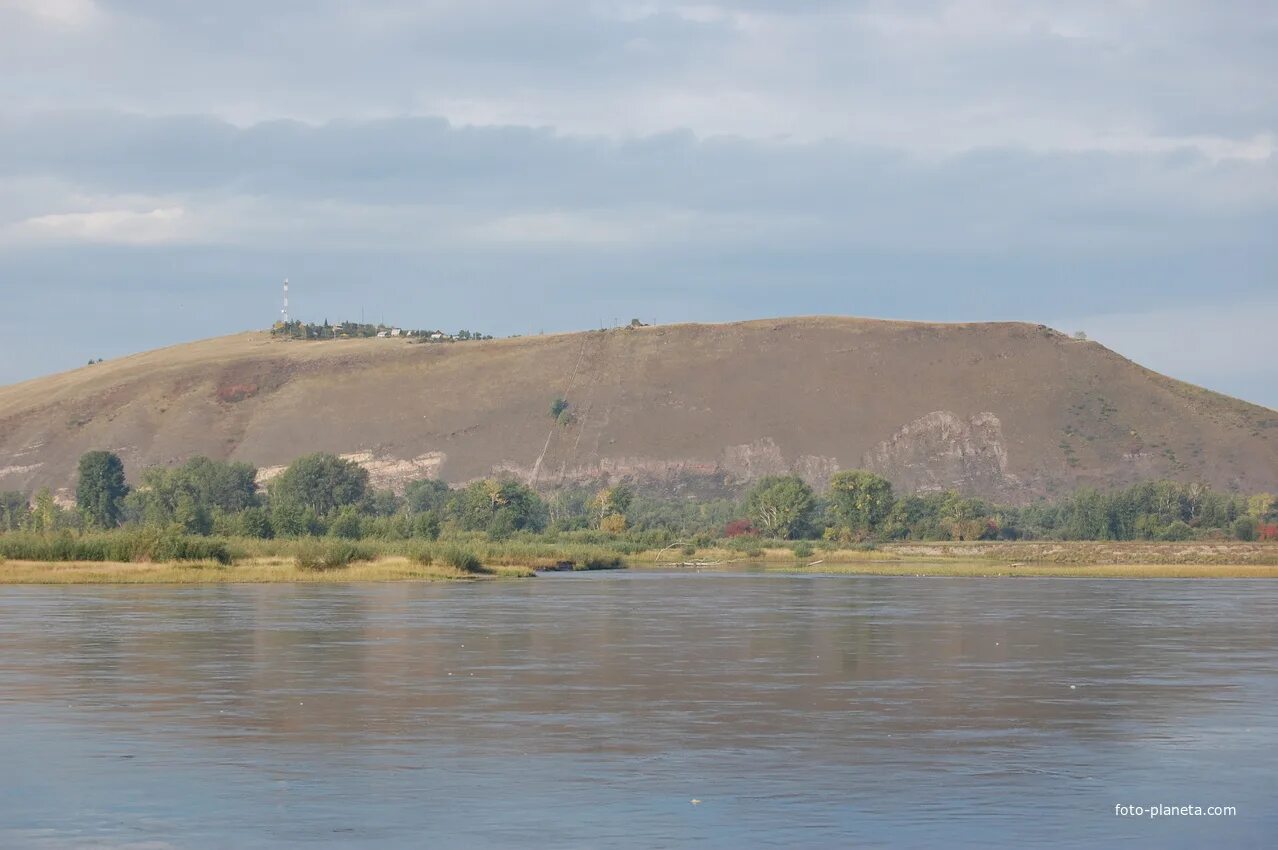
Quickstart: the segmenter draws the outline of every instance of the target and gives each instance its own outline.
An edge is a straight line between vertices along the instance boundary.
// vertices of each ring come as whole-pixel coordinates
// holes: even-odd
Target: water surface
[[[639,572],[548,576],[523,582],[437,584],[6,587],[0,590],[0,848],[519,847],[818,847],[1033,846],[1266,847],[1278,845],[1278,585],[1264,581],[964,579]],[[1235,805],[1233,818],[1117,818],[1119,804]]]

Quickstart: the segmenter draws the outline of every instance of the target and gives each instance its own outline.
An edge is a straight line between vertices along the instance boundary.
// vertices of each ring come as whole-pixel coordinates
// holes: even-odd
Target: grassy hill
[[[1156,374],[1100,346],[1027,323],[937,324],[822,317],[710,325],[673,325],[451,344],[414,344],[397,338],[300,342],[252,332],[156,350],[0,389],[0,489],[68,488],[80,453],[97,447],[117,450],[133,474],[146,465],[176,463],[197,454],[244,460],[268,469],[319,449],[358,457],[384,486],[432,473],[455,483],[504,471],[543,487],[621,479],[674,492],[716,492],[767,474],[796,472],[820,486],[835,469],[866,466],[888,476],[902,489],[954,488],[1015,503],[1074,488],[1166,477],[1252,491],[1278,489],[1278,413]],[[549,410],[556,396],[569,401],[569,416],[557,423]]]

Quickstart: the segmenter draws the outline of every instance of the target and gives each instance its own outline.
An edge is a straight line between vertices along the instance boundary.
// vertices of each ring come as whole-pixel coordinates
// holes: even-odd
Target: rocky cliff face
[[[863,457],[863,466],[891,478],[901,486],[915,491],[933,491],[955,489],[967,492],[995,493],[1000,492],[1014,493],[1025,486],[1008,469],[1008,452],[1000,420],[992,412],[982,412],[965,419],[950,411],[932,411],[900,428],[891,438],[880,443]]]
[[[78,455],[96,447],[119,451],[132,475],[147,465],[176,463],[197,454],[253,462],[267,479],[299,454],[322,450],[347,455],[367,466],[377,484],[395,487],[428,474],[457,483],[492,474],[512,474],[543,488],[623,480],[668,492],[706,495],[733,491],[763,475],[796,473],[820,487],[840,468],[866,467],[887,475],[901,490],[955,490],[1018,503],[1084,484],[1102,486],[1164,476],[1245,490],[1278,489],[1278,413],[1156,375],[1093,343],[1071,339],[1041,326],[1014,324],[947,325],[816,317],[720,325],[682,325],[455,344],[415,344],[393,339],[303,343],[245,334],[152,352],[0,389],[0,489],[70,488]],[[570,414],[560,423],[550,416],[550,401],[567,398]]]

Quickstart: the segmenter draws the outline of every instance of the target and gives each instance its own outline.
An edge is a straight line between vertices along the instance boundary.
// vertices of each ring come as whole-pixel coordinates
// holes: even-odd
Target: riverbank
[[[1278,578],[1278,546],[1272,543],[1210,542],[982,541],[978,542],[897,543],[862,549],[796,549],[774,546],[746,552],[724,548],[701,549],[690,555],[670,556],[670,552],[647,552],[630,559],[633,567],[726,569],[751,566],[769,571],[867,575],[1000,577],[1005,576],[1041,576],[1111,578]]]
[[[1019,562],[1030,564],[1091,565],[1151,565],[1278,566],[1278,542],[1255,543],[1221,540],[1214,541],[1157,542],[1147,541],[989,541],[886,544],[880,551],[893,557],[908,559],[974,559]]]
[[[917,561],[970,561],[1068,565],[1163,565],[1278,566],[1278,543],[1249,543],[1229,541],[1163,542],[1129,541],[977,541],[969,542],[886,543],[870,547],[840,548],[767,545],[752,549],[731,548],[719,546],[680,552],[674,549],[652,550],[635,555],[631,560],[635,563],[675,566],[705,566],[738,563],[812,562],[843,563]]]
[[[533,577],[538,570],[632,568],[732,570],[859,575],[914,576],[1148,578],[1278,578],[1278,545],[1270,543],[1204,542],[998,542],[893,543],[871,548],[817,548],[806,546],[715,547],[650,550],[625,555],[599,547],[564,546],[552,543],[474,546],[479,565],[473,572],[451,566],[447,560],[383,552],[368,559],[325,568],[304,568],[292,553],[296,542],[273,544],[279,551],[235,558],[229,565],[210,560],[158,562],[9,560],[0,564],[0,584],[95,584],[320,583],[406,581],[474,581]]]
[[[475,581],[533,577],[536,571],[530,567],[506,565],[487,565],[472,573],[442,564],[423,565],[403,557],[389,557],[325,569],[306,569],[298,567],[293,560],[281,558],[258,558],[226,565],[215,562],[191,562],[143,563],[75,561],[59,562],[8,561],[0,565],[0,584],[199,584],[222,583],[322,583],[412,581]]]
[[[1178,578],[1228,579],[1233,578],[1278,578],[1278,566],[1237,564],[1031,564],[996,562],[956,561],[907,562],[873,561],[854,563],[827,563],[810,567],[800,564],[785,565],[771,564],[764,568],[770,572],[825,574],[930,577],[1035,577],[1139,579]]]

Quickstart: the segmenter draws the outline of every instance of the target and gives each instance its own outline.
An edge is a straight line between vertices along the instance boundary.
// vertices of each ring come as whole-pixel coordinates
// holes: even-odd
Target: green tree
[[[939,516],[941,525],[952,540],[974,540],[990,537],[996,526],[991,515],[992,509],[988,504],[978,499],[962,497],[957,491],[949,491],[940,505]]]
[[[200,455],[175,468],[153,467],[143,470],[141,485],[130,493],[125,502],[127,520],[154,526],[180,525],[189,533],[205,534],[212,529],[214,515],[236,514],[257,505],[256,468],[249,464],[217,461]]]
[[[627,487],[623,485],[604,488],[598,491],[591,503],[591,508],[595,518],[595,524],[601,526],[607,517],[615,515],[625,515],[633,500],[633,492]]]
[[[23,493],[15,491],[0,492],[0,532],[10,532],[19,530],[28,525],[31,509],[27,496]]]
[[[48,534],[56,530],[62,513],[56,502],[50,489],[46,487],[38,491],[35,497],[34,506],[28,520],[30,529],[39,533]]]
[[[452,494],[448,484],[440,479],[420,479],[411,482],[406,486],[404,496],[405,504],[411,513],[424,513],[430,511],[442,511]]]
[[[815,495],[810,487],[798,476],[768,476],[759,480],[747,496],[745,509],[755,527],[766,536],[782,538],[795,537],[807,530],[816,505]]]
[[[895,503],[892,485],[888,480],[874,473],[863,470],[847,470],[835,474],[830,480],[828,496],[832,518],[839,525],[861,534],[869,534],[879,528],[889,516]]]
[[[908,538],[922,539],[940,537],[939,520],[940,494],[932,493],[929,497],[907,496],[896,500],[887,516],[877,530],[886,537],[897,539]]]
[[[1235,539],[1248,542],[1256,540],[1258,535],[1259,524],[1256,518],[1252,516],[1244,516],[1238,518],[1233,522],[1231,530]]]
[[[361,512],[374,517],[389,517],[395,515],[404,504],[402,499],[391,490],[370,489],[360,506]]]
[[[361,502],[368,492],[368,471],[358,464],[327,453],[316,453],[298,458],[270,484],[270,495],[273,513],[277,506],[308,509],[320,518],[327,517],[339,508]]]
[[[264,539],[272,538],[273,534],[270,519],[266,511],[259,507],[249,507],[234,516],[236,533],[241,536]]]
[[[275,535],[291,537],[320,535],[324,532],[324,526],[316,512],[313,508],[289,501],[273,501],[270,507],[269,525]]]
[[[436,509],[416,514],[412,517],[411,530],[411,536],[433,540],[439,537],[441,530],[440,514]]]
[[[189,534],[207,535],[211,533],[213,522],[212,512],[205,504],[199,501],[195,495],[188,491],[181,491],[177,496],[173,514],[174,521],[182,527],[183,531]]]
[[[486,479],[475,482],[455,495],[449,502],[449,512],[464,530],[490,532],[495,536],[505,536],[514,531],[538,531],[546,526],[547,506],[537,493],[514,479]]]
[[[554,492],[548,500],[548,514],[550,525],[556,531],[582,530],[588,527],[591,513],[590,502],[592,497],[588,490],[576,488],[564,488]]]
[[[337,511],[329,525],[328,535],[349,539],[360,539],[362,535],[362,527],[360,515],[352,505],[347,505]]]
[[[195,501],[206,509],[235,513],[257,504],[256,467],[246,463],[217,461],[200,455],[188,461],[176,470],[177,488],[190,492]]]
[[[107,451],[92,451],[82,455],[79,462],[76,495],[77,506],[88,523],[99,528],[113,528],[119,525],[122,513],[122,501],[128,492],[122,460],[115,453]]]
[[[1177,520],[1164,528],[1158,538],[1165,541],[1184,541],[1193,539],[1194,535],[1194,531],[1188,524],[1181,520]]]
[[[1111,495],[1092,489],[1081,489],[1072,495],[1067,501],[1065,508],[1064,534],[1067,539],[1088,540],[1113,540],[1116,536],[1113,526],[1113,499]]]
[[[1278,511],[1278,498],[1269,493],[1258,493],[1248,498],[1246,511],[1248,515],[1259,521],[1264,521],[1274,516]]]

